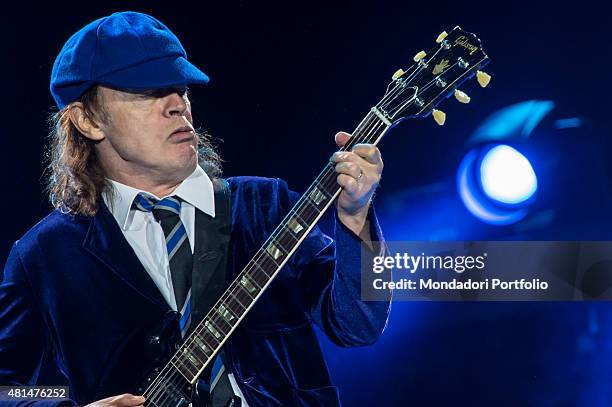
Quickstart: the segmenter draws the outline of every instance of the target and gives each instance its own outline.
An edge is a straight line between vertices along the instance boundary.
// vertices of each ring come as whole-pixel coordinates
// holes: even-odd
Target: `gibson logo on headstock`
[[[439,63],[435,65],[433,71],[432,70],[433,75],[437,75],[443,72],[449,65],[449,61],[448,59],[444,59],[439,62]]]
[[[471,55],[477,51],[478,47],[469,43],[468,38],[468,37],[462,35],[455,40],[455,44],[453,45],[458,45],[466,49],[471,52],[469,54]]]

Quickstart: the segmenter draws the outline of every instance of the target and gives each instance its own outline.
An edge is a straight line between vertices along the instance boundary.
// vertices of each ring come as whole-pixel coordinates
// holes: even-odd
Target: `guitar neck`
[[[161,374],[171,376],[178,373],[191,383],[195,383],[199,376],[221,348],[254,304],[325,212],[341,192],[341,187],[337,184],[334,163],[328,162],[318,176],[285,217],[280,224],[233,281],[213,307],[193,330],[167,364]],[[360,123],[345,146],[340,150],[348,151],[355,145],[361,143],[377,144],[392,124],[374,107]]]

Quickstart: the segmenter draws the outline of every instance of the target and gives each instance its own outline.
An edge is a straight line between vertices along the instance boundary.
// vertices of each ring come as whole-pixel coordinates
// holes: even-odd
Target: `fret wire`
[[[241,315],[247,308],[238,301],[232,294],[228,292],[227,297],[222,301],[228,305],[230,310],[236,315]],[[236,311],[233,306],[238,307]]]
[[[232,325],[225,320],[222,316],[217,313],[212,317],[212,322],[224,336],[227,336],[233,327],[233,325]]]
[[[219,326],[224,334],[227,335],[235,325],[238,319],[232,312],[229,313],[232,318],[229,323],[225,318],[221,315],[217,309],[213,316],[215,324]],[[225,309],[227,313],[227,308],[225,308]]]
[[[270,276],[267,275],[262,269],[257,266],[258,267],[251,268],[248,272],[248,273],[255,281],[259,287],[263,287],[270,280]]]
[[[189,381],[190,380],[181,369],[181,368],[174,363],[174,360],[176,355],[173,355],[175,356],[171,358],[169,362],[173,365],[176,370],[187,380]]]
[[[210,359],[214,351],[214,348],[213,348],[206,342],[201,333],[196,329],[193,334],[192,337],[192,342],[195,346],[198,349],[203,352],[207,359]],[[202,342],[204,346],[206,346],[210,354],[207,354],[201,347],[197,345],[197,342]]]
[[[191,362],[186,361],[182,360],[182,356],[179,354],[175,354],[176,358],[175,360],[179,362],[180,362],[182,367],[176,367],[185,378],[186,380],[191,381],[199,369],[196,369]],[[192,369],[195,369],[195,372],[192,371]]]
[[[203,323],[206,319],[205,317],[200,325],[199,325],[201,330],[200,330],[199,334],[200,334],[204,342],[214,351],[219,344],[220,342],[216,340],[204,325],[204,323]],[[211,345],[211,340],[214,344],[215,345]]]
[[[306,211],[308,207],[309,201],[305,200],[301,200],[296,203],[296,206],[300,205],[299,212],[299,216],[300,220],[305,224],[303,225],[309,226],[316,217],[314,218],[310,218],[310,213]]]
[[[242,293],[247,295],[249,298],[252,303],[254,299],[254,298],[246,289],[246,288],[239,283],[238,283],[237,287],[239,288]]]
[[[251,269],[256,268],[262,271],[266,277],[266,278],[270,278],[272,274],[269,274],[267,270],[265,270],[262,266],[255,258],[259,253],[260,252],[258,252],[247,266],[245,269],[249,273]]]
[[[308,201],[304,203],[303,208],[303,213],[308,217],[306,218],[310,221],[307,223],[311,224],[314,220],[318,216],[319,212],[316,208],[314,208],[310,201]]]
[[[273,244],[281,251],[283,256],[287,254],[290,251],[283,246],[281,242],[277,239],[278,233],[272,235],[271,242]],[[282,228],[278,231],[282,232]]]
[[[177,366],[177,365],[173,363],[176,368],[185,376],[187,380],[190,380],[181,369],[186,367],[187,372],[191,375],[193,376],[193,373],[190,371],[191,363],[187,364],[181,359],[181,354],[179,353],[175,353],[171,359],[171,361],[176,360],[176,362],[180,363],[180,366]]]
[[[203,349],[199,346],[197,344],[194,339],[187,345],[189,350],[189,351],[196,355],[196,358],[200,360],[204,360],[202,364],[206,364],[209,360],[209,357]]]
[[[338,188],[340,188],[340,187],[337,182],[337,175],[333,169],[332,172],[324,175],[319,183],[326,192],[332,196],[334,195]]]
[[[299,240],[298,239],[299,235],[295,235],[291,230],[289,230],[286,225],[285,227],[279,235],[277,239],[286,250],[288,253],[292,250]]]
[[[234,311],[231,307],[227,301],[231,298],[226,298],[228,299],[223,299],[220,304],[217,305],[217,308],[222,305],[226,308],[225,309],[229,310],[235,319],[238,320],[240,317],[242,313],[243,312],[238,312]],[[247,309],[245,308],[244,308],[245,310]]]
[[[181,349],[185,349],[188,351],[186,352],[183,350],[180,354],[179,358],[184,358],[186,362],[188,362],[190,366],[192,366],[195,368],[196,374],[200,369],[208,360],[208,358],[203,362],[195,353],[195,349],[190,349],[189,344],[185,344]],[[195,364],[191,358],[195,359],[196,363]]]
[[[185,358],[188,362],[192,363],[191,358],[190,360],[189,356],[193,356],[199,364],[204,364],[208,357],[205,357],[206,360],[204,361],[195,355],[195,351],[200,348],[198,347],[193,348],[195,349],[191,349],[191,342],[184,342],[180,349],[179,357],[181,358]],[[197,367],[197,370],[199,370],[199,367]]]
[[[307,222],[300,216],[299,212],[295,211],[293,214],[293,216],[297,217],[300,222],[304,228],[305,229],[307,229],[308,222]],[[299,200],[296,204],[296,207],[298,202],[299,204]]]
[[[219,343],[223,342],[223,341],[227,335],[216,322],[214,319],[214,316],[215,315],[211,316],[205,320],[205,329],[208,330]],[[211,332],[213,331],[217,332],[215,333]],[[219,336],[219,338],[216,337]]]
[[[277,269],[284,259],[288,252],[288,251],[281,243],[278,239],[277,233],[270,236],[265,245],[264,253],[277,265]],[[272,246],[281,253],[280,254],[272,253],[268,251]],[[277,260],[280,260],[280,263],[277,263]],[[282,228],[278,230],[282,231]]]
[[[266,261],[270,262],[273,267],[274,271],[278,268],[279,265],[273,257],[264,249],[259,251],[262,253],[264,261]],[[267,245],[266,243],[266,248],[267,248],[270,243],[268,243]]]
[[[247,303],[246,304],[245,309],[249,307],[252,303],[253,302],[253,298],[244,291],[243,287],[240,283],[241,274],[233,286],[232,290],[234,295],[240,300],[241,304]]]
[[[312,200],[311,196],[310,198],[310,193],[307,192],[306,199],[306,200],[317,212],[317,216],[320,212],[317,207],[317,204],[313,201]]]
[[[223,294],[227,294],[229,295],[223,295],[215,305],[213,309],[211,310],[214,310],[216,314],[219,314],[219,308],[223,306],[226,310],[231,311],[231,314],[235,317],[236,317],[243,312],[246,308],[242,306],[240,307],[244,310],[238,312],[232,309],[229,301],[233,301],[231,302],[235,304],[237,303],[227,292]],[[227,288],[229,289],[231,286]]]
[[[230,287],[232,287],[232,291],[231,293],[232,297],[236,299],[236,300],[240,305],[244,307],[245,311],[247,309],[250,304],[251,300],[250,299],[246,299],[249,301],[246,306],[244,304],[240,299],[238,296],[240,291],[237,290],[237,286],[238,285],[234,284]]]
[[[261,291],[261,286],[260,286],[253,280],[249,274],[250,273],[245,273],[243,277],[250,283],[254,284],[256,290]],[[241,286],[245,288],[247,287]],[[249,294],[250,296],[250,291]]]
[[[231,291],[232,295],[238,302],[241,305],[246,309],[250,306],[253,301],[252,298],[245,294],[239,286],[237,282],[236,283],[232,285],[232,287]]]

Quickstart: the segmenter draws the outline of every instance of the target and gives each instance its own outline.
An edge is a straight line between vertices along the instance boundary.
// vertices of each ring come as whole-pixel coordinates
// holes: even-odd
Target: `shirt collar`
[[[214,191],[212,182],[204,170],[198,165],[193,173],[183,181],[181,183],[170,196],[177,196],[184,200],[203,212],[213,217],[215,217]],[[104,201],[122,229],[127,229],[129,216],[133,201],[139,193],[144,192],[158,199],[162,199],[166,197],[158,197],[146,191],[140,190],[110,179],[109,180],[113,188],[113,194],[103,194]]]

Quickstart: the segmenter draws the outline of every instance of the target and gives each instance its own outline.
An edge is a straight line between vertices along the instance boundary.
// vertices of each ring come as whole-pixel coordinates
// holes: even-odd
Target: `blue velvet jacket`
[[[119,227],[106,206],[101,202],[100,209],[94,217],[67,215],[55,209],[14,244],[0,280],[0,385],[35,385],[46,354],[55,352],[58,366],[69,381],[71,401],[82,404],[113,395],[99,385],[111,369],[123,344],[138,327],[159,319],[170,309],[125,239]],[[247,316],[227,343],[229,366],[250,406],[334,406],[340,404],[337,388],[332,383],[313,327],[314,323],[335,343],[341,346],[360,346],[374,343],[381,334],[387,321],[390,303],[386,302],[364,302],[360,300],[360,239],[340,223],[335,223],[335,242],[315,227]],[[299,196],[288,189],[284,180],[249,177],[228,178],[231,190],[232,226],[228,266],[232,273],[237,273],[280,222]],[[372,238],[382,243],[382,236],[372,209],[370,220]],[[138,366],[140,360],[132,360],[129,365]],[[121,383],[114,383],[114,388],[121,388]],[[59,403],[50,401],[40,405]]]

